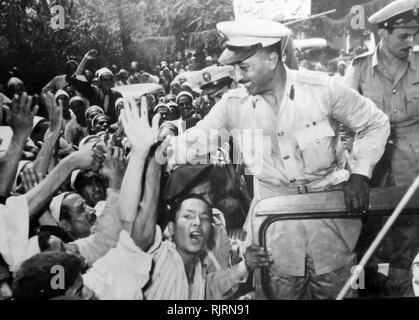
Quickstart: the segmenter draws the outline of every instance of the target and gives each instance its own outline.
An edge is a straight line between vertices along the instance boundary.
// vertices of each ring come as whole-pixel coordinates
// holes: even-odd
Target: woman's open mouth
[[[196,229],[198,230],[194,230],[190,233],[190,237],[192,241],[194,244],[198,244],[202,241],[203,237],[203,233],[202,230]]]

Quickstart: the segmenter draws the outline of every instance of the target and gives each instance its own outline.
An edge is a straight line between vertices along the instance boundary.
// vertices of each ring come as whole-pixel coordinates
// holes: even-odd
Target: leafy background
[[[0,0],[0,83],[5,83],[9,77],[8,72],[14,65],[19,68],[21,77],[29,87],[29,91],[37,90],[54,76],[63,72],[65,61],[72,57],[79,61],[87,50],[94,48],[98,50],[101,57],[97,64],[115,64],[119,67],[125,66],[134,59],[140,61],[146,69],[167,58],[176,51],[182,51],[188,48],[209,48],[209,52],[219,52],[223,42],[214,30],[217,22],[234,18],[232,0],[60,0],[51,1],[45,0]],[[294,32],[303,32],[308,36],[319,36],[330,38],[341,33],[347,28],[349,10],[353,5],[368,2],[364,0],[312,0],[312,14],[336,8],[337,12],[326,19],[315,19],[293,25]],[[50,26],[50,7],[55,4],[64,6],[66,20],[65,29],[54,31]],[[383,6],[389,0],[375,0],[373,8]]]

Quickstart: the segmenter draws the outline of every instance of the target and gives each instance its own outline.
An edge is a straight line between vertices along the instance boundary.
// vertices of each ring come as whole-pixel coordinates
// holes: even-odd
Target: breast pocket
[[[412,116],[419,116],[419,84],[415,84],[408,89],[406,91],[406,106],[407,110],[406,111],[407,115]]]
[[[334,161],[334,153],[336,142],[335,133],[328,120],[317,123],[314,123],[307,128],[301,129],[294,133],[301,156],[304,162],[304,170],[306,173],[313,174],[317,172],[330,167]]]

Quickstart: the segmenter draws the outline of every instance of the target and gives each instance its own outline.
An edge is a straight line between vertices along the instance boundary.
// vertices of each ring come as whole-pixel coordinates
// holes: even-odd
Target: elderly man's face
[[[198,199],[187,199],[182,203],[180,208],[176,215],[175,222],[172,226],[174,238],[173,238],[177,248],[181,253],[188,254],[199,254],[204,248],[210,237],[211,233],[212,214],[211,209],[206,203]]]
[[[62,204],[63,208],[65,206],[67,210],[71,220],[66,222],[70,225],[71,235],[76,239],[84,238],[89,236],[91,234],[91,230],[95,223],[96,219],[95,210],[86,204],[86,202],[84,198],[77,194],[71,194],[65,198]]]
[[[260,50],[251,57],[235,65],[235,73],[236,81],[244,85],[248,91],[250,95],[254,95],[261,94],[268,90],[269,90],[269,85],[273,77],[273,72],[269,68],[269,57],[266,51]]]
[[[413,48],[414,44],[415,37],[419,30],[419,28],[395,28],[392,33],[385,31],[383,39],[383,44],[392,55],[400,59],[406,59],[409,55],[411,49]],[[412,21],[407,24],[407,26],[413,26],[417,24],[415,21]]]

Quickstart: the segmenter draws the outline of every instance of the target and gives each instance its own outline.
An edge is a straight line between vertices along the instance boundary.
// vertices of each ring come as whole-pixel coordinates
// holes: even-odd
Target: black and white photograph
[[[0,300],[22,301],[81,300],[167,301],[155,310],[154,319],[225,318],[255,317],[269,300],[415,300],[419,295],[419,0],[0,0]]]

